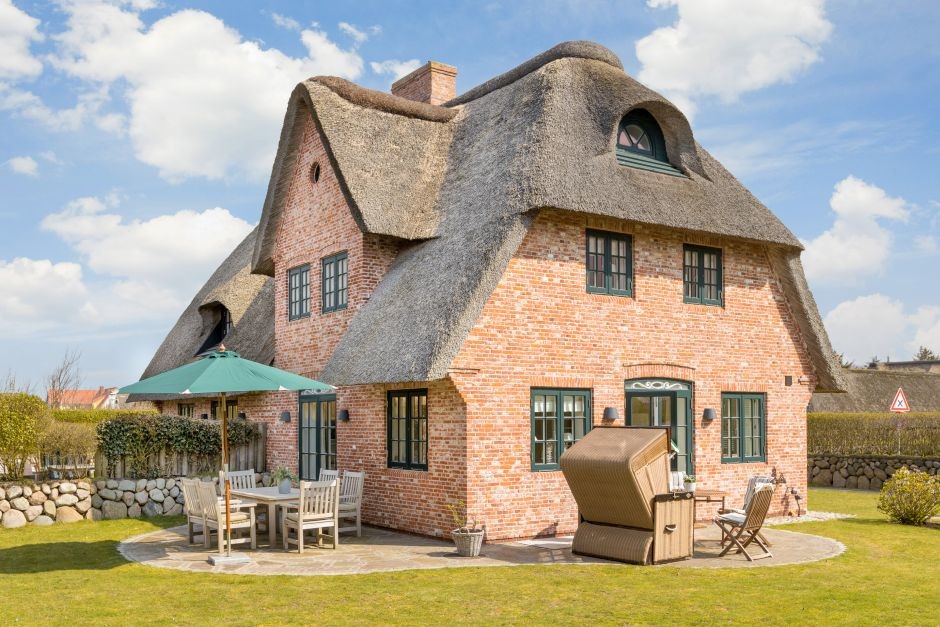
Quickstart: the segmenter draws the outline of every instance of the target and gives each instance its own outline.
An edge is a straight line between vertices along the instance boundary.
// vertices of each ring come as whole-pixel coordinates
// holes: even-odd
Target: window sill
[[[335,313],[343,311],[347,309],[348,305],[343,305],[343,306],[330,309],[326,310],[321,310],[321,315],[325,315],[333,313]]]
[[[745,460],[739,459],[722,459],[721,462],[723,464],[761,464],[767,464],[766,459],[749,459]]]
[[[291,322],[310,318],[311,314],[309,312],[298,316],[288,317],[288,322]]]
[[[724,302],[705,302],[698,300],[694,300],[683,298],[683,303],[686,304],[708,306],[706,307],[724,308]]]

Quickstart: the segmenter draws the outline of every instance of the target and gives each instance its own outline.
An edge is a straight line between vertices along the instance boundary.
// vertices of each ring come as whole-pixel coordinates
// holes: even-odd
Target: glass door
[[[662,426],[669,427],[673,446],[676,453],[671,462],[672,470],[693,474],[693,426],[691,412],[691,384],[678,381],[654,379],[629,380],[625,383],[626,405],[626,424],[630,426]]]
[[[318,481],[320,469],[336,469],[336,395],[302,396],[300,398],[299,421],[299,474],[301,479]]]

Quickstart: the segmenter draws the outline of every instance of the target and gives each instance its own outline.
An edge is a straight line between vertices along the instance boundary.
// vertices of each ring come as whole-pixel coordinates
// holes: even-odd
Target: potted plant
[[[446,505],[451,512],[455,528],[451,534],[459,555],[470,557],[477,557],[480,553],[485,532],[485,527],[474,520],[469,525],[466,515],[466,504],[462,501]]]
[[[684,478],[684,487],[687,492],[695,492],[696,486],[696,479],[694,475],[690,475],[686,474]]]
[[[286,467],[281,467],[276,469],[274,473],[271,476],[272,481],[277,484],[279,493],[284,494],[290,494],[292,483],[297,480],[297,477],[291,473]]]

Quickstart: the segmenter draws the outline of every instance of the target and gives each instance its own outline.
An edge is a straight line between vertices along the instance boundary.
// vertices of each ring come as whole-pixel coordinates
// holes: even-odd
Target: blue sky
[[[875,355],[907,360],[922,343],[940,352],[940,191],[936,171],[940,156],[940,123],[936,115],[940,91],[940,6],[931,1],[681,0],[554,2],[155,2],[151,0],[73,2],[0,1],[0,376],[10,370],[42,391],[42,379],[69,346],[81,351],[85,385],[119,385],[135,380],[195,290],[258,219],[283,114],[292,85],[312,74],[335,74],[384,91],[397,76],[430,59],[457,65],[461,92],[567,39],[590,39],[618,53],[627,72],[668,96],[689,115],[696,136],[804,241],[807,274],[836,349],[860,363]]]

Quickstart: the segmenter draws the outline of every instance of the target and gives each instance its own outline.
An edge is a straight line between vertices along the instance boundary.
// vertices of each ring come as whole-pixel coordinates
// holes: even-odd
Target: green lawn
[[[810,495],[812,509],[856,513],[857,519],[798,525],[793,529],[839,539],[849,548],[843,556],[814,564],[746,570],[703,570],[622,566],[549,566],[453,569],[321,578],[263,577],[191,574],[126,563],[114,549],[119,540],[156,528],[152,522],[126,520],[0,531],[0,595],[3,624],[12,624],[17,616],[21,624],[166,624],[397,623],[414,625],[448,623],[623,623],[904,624],[939,624],[940,616],[940,530],[888,524],[875,508],[876,494],[814,489]]]

